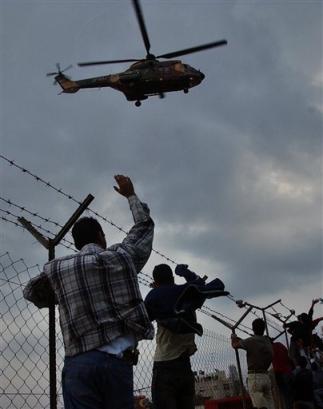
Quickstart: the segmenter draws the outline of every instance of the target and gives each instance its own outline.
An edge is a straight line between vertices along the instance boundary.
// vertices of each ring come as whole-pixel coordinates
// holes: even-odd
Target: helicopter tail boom
[[[61,92],[66,93],[76,93],[80,88],[78,84],[75,81],[71,80],[64,75],[62,74],[60,74],[56,76],[55,79],[59,84],[61,87],[63,91]]]

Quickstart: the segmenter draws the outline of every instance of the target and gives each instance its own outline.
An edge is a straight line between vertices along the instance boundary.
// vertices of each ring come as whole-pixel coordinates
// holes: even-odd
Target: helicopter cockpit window
[[[140,61],[135,63],[130,67],[133,69],[142,69],[151,68],[158,65],[158,63],[156,61],[152,60],[143,60],[145,61]]]
[[[185,71],[184,66],[182,63],[176,63],[174,66],[175,71],[182,72],[184,72]]]

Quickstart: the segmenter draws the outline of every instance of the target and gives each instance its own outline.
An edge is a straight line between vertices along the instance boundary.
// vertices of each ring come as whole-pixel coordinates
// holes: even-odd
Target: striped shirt
[[[125,238],[122,243],[113,245],[105,250],[93,243],[85,245],[78,253],[53,260],[45,264],[43,273],[29,281],[24,290],[24,297],[33,302],[39,307],[48,306],[48,295],[52,289],[59,307],[60,317],[60,323],[63,335],[66,356],[71,356],[94,349],[107,344],[119,337],[130,333],[134,335],[137,341],[144,339],[153,339],[154,330],[150,321],[141,296],[137,275],[149,258],[152,248],[154,224],[150,217],[148,206],[140,202],[135,194],[128,199],[135,223]]]

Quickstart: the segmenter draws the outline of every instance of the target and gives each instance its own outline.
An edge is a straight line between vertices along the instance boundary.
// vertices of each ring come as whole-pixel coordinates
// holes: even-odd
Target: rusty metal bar
[[[65,224],[55,238],[51,239],[44,237],[29,221],[22,217],[18,218],[18,220],[22,225],[25,228],[48,250],[48,260],[50,261],[55,258],[55,248],[64,237],[75,222],[93,200],[95,197],[89,194]],[[56,316],[55,305],[51,305],[49,308],[49,371],[50,393],[50,409],[57,409],[57,384],[56,361]]]
[[[89,205],[93,200],[94,198],[95,197],[90,194],[89,194],[70,218],[65,224],[61,230],[55,237],[52,241],[54,246],[55,246],[59,243],[69,230],[79,217]]]

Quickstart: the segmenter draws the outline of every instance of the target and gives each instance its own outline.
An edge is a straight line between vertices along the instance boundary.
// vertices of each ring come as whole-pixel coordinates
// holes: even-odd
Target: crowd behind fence
[[[0,324],[1,328],[0,387],[0,409],[40,409],[49,408],[49,389],[48,308],[40,310],[23,298],[22,290],[26,282],[40,272],[38,265],[28,267],[22,259],[14,260],[6,253],[0,256],[0,307],[1,315]],[[192,359],[192,368],[195,373],[196,395],[196,405],[201,404],[206,398],[219,398],[239,395],[239,382],[234,351],[231,347],[229,338],[206,329],[202,337],[196,337],[198,350]],[[151,398],[150,389],[155,341],[143,341],[139,343],[140,359],[134,370],[134,382],[135,396],[145,398],[148,403]],[[57,322],[57,363],[58,385],[58,409],[63,408],[60,380],[64,354],[62,336]],[[244,374],[246,369],[242,360]]]

